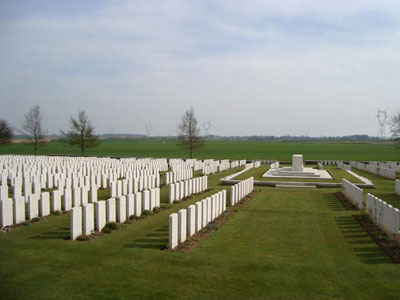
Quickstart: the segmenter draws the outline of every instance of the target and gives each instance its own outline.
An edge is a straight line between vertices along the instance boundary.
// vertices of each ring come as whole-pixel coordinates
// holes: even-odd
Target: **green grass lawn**
[[[398,299],[400,292],[400,266],[392,264],[352,217],[357,211],[346,211],[334,195],[337,189],[324,189],[310,190],[255,187],[260,193],[244,207],[237,207],[238,213],[190,254],[171,252],[159,250],[168,243],[168,215],[226,187],[220,185],[218,179],[235,171],[230,170],[209,177],[210,191],[187,200],[135,224],[124,226],[118,231],[87,242],[73,242],[65,239],[69,234],[69,215],[52,216],[45,220],[0,236],[0,283],[1,299],[218,299]],[[165,186],[162,190],[162,202],[166,203],[167,195]],[[383,182],[378,185],[386,190]]]
[[[266,173],[269,169],[269,165],[262,165],[258,168],[253,168],[232,179],[243,180],[253,176],[255,180],[264,181],[282,181],[305,182],[330,182],[341,183],[342,179],[344,178],[348,180],[353,183],[362,183],[362,181],[347,172],[340,169],[335,166],[324,166],[324,169],[328,171],[334,179],[309,179],[287,178],[265,178],[261,176]],[[309,167],[317,168],[317,166],[306,165]],[[284,164],[280,167],[285,166]]]
[[[195,158],[236,159],[263,159],[274,158],[280,160],[290,160],[293,154],[300,153],[304,155],[304,159],[361,160],[375,160],[400,161],[400,149],[388,144],[345,143],[277,142],[257,142],[235,141],[221,141],[219,142],[206,142],[204,147],[194,153]],[[98,148],[88,150],[86,155],[114,156],[155,157],[188,157],[188,151],[184,151],[179,148],[177,141],[147,140],[104,140]],[[38,154],[46,155],[53,154],[61,154],[80,155],[80,151],[76,148],[68,146],[58,141],[52,141],[39,149]],[[0,147],[0,154],[33,154],[33,150],[30,146],[22,144],[13,144]]]

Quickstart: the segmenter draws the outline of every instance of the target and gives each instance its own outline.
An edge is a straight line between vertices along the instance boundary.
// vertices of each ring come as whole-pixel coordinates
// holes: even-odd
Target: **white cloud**
[[[376,134],[373,117],[378,106],[393,110],[398,106],[400,58],[398,24],[374,22],[373,14],[360,18],[365,12],[376,12],[399,17],[400,5],[397,1],[257,1],[251,3],[240,1],[130,1],[115,2],[94,12],[71,14],[27,14],[23,17],[0,19],[0,62],[3,67],[0,71],[0,100],[2,115],[16,125],[24,110],[36,102],[43,107],[48,127],[52,133],[65,126],[69,115],[85,108],[101,132],[113,126],[116,132],[143,132],[144,124],[152,122],[155,134],[174,134],[177,121],[183,110],[193,104],[201,121],[212,121],[214,134],[286,134],[333,135],[359,133]],[[307,29],[293,28],[294,24],[302,25],[302,19]],[[361,26],[360,21],[371,21],[372,26]],[[322,24],[318,30],[308,30],[315,24]],[[342,22],[351,30],[340,30]],[[299,23],[287,24],[293,17]]]

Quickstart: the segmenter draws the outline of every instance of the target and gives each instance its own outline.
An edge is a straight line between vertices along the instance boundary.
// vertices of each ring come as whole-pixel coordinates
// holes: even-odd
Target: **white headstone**
[[[169,216],[169,248],[172,249],[176,248],[176,247],[178,244],[178,214],[176,213],[174,213]]]
[[[56,211],[60,211],[61,209],[61,192],[58,190],[54,190],[52,193],[52,197],[51,202],[52,206],[51,208],[53,212]]]
[[[38,210],[39,212],[38,206],[38,202],[37,195],[31,195],[29,196],[28,197],[28,219],[31,220],[34,218],[38,217]]]
[[[73,187],[72,193],[73,201],[72,206],[74,207],[81,206],[82,202],[81,204],[81,188],[79,188],[75,187],[74,189]]]
[[[48,192],[43,192],[45,193],[41,193],[40,204],[40,216],[42,217],[46,216],[50,214],[50,196]]]
[[[94,205],[91,203],[83,206],[83,234],[87,235],[91,235],[94,231]]]
[[[135,199],[134,197],[135,205],[135,213],[134,213],[137,217],[141,216],[142,210],[142,195],[139,191],[138,193],[135,193]]]
[[[67,189],[64,189],[63,203],[63,207],[65,211],[69,211],[72,207],[72,190],[69,188],[65,188]]]
[[[116,211],[115,198],[111,198],[106,201],[107,209],[107,222],[115,222],[116,220]]]
[[[126,221],[126,198],[125,196],[121,196],[117,198],[117,202],[118,222],[122,223]]]
[[[90,191],[90,195],[91,203],[94,203],[98,201],[98,187],[93,185],[92,184]]]
[[[133,214],[134,216],[134,194],[128,194],[126,197],[126,216],[128,220]]]
[[[190,205],[187,210],[188,218],[188,235],[191,236],[196,233],[196,208],[194,205]]]
[[[23,197],[21,196],[19,197],[14,198],[14,220],[15,224],[18,224],[24,221],[25,221],[25,201]]]
[[[2,227],[9,226],[13,224],[13,201],[10,199],[2,199],[4,200],[0,200],[0,226]]]
[[[196,210],[196,232],[200,231],[202,228],[202,208],[203,202],[200,201],[195,204]]]
[[[71,210],[70,221],[71,239],[74,240],[79,236],[82,235],[82,207],[75,207]]]
[[[106,223],[106,202],[104,201],[99,201],[95,203],[96,207],[96,227],[97,231],[101,231],[104,227]]]
[[[146,190],[142,192],[142,206],[143,210],[150,210],[150,194],[149,190]]]
[[[181,243],[185,241],[186,241],[187,233],[187,213],[185,209],[181,209],[178,213],[178,242]]]

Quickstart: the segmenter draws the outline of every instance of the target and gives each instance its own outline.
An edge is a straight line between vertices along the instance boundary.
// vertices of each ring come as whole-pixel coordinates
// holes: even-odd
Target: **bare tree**
[[[13,130],[5,120],[0,120],[0,145],[3,145],[11,143],[11,140],[13,136]]]
[[[77,116],[75,119],[72,115],[69,122],[70,130],[67,132],[60,131],[65,138],[66,143],[72,146],[78,146],[81,151],[81,155],[84,156],[86,149],[96,147],[101,143],[99,139],[94,133],[95,128],[91,123],[86,114],[85,111],[79,111]]]
[[[22,123],[22,128],[21,132],[30,140],[30,144],[32,144],[34,148],[34,153],[36,157],[37,151],[39,146],[43,144],[44,132],[42,128],[42,123],[43,117],[40,110],[39,106],[35,105],[25,114]]]
[[[200,135],[200,128],[198,127],[198,123],[195,115],[193,107],[186,111],[184,115],[182,115],[180,125],[179,123],[177,127],[178,131],[178,139],[181,145],[182,149],[189,149],[191,159],[193,156],[193,151],[199,148],[203,145],[203,141]]]
[[[392,139],[398,143],[400,143],[400,110],[391,116],[391,117],[389,122],[392,135]]]

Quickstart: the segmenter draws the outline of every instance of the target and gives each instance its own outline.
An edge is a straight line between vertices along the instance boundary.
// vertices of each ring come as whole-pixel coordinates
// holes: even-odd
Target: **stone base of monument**
[[[280,168],[272,167],[261,177],[268,178],[284,178],[291,179],[289,178],[298,179],[332,179],[332,176],[326,170],[309,168],[303,166],[303,155],[299,154],[294,154],[292,160],[292,167],[286,167]],[[279,166],[279,163],[276,163],[275,166]]]
[[[304,167],[302,172],[296,171],[292,171],[294,170],[290,167],[282,167],[284,168],[272,169],[269,170],[261,177],[266,178],[279,178],[306,179],[332,179],[332,176],[325,170],[321,170],[305,167]]]

